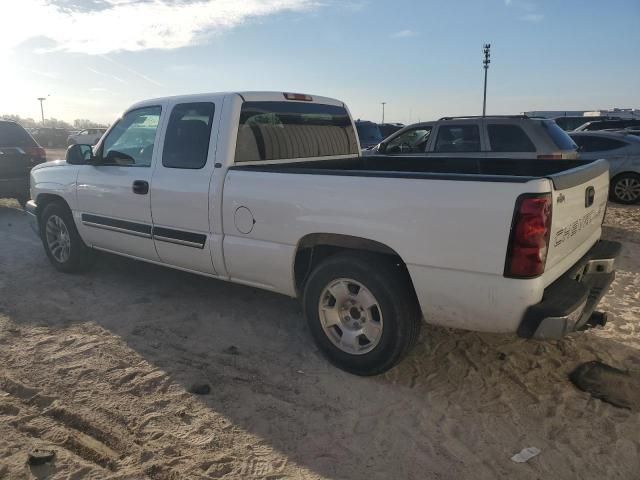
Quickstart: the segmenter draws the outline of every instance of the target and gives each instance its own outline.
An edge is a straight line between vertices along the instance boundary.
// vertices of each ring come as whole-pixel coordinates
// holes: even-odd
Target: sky
[[[381,121],[382,102],[386,102],[385,121],[408,123],[435,119],[447,115],[476,115],[481,113],[483,80],[482,45],[491,42],[491,61],[488,77],[487,114],[519,113],[532,110],[590,110],[618,107],[640,108],[640,73],[638,27],[640,23],[640,0],[255,0],[1,0],[0,61],[0,114],[13,114],[40,119],[39,97],[45,97],[45,116],[70,121],[80,118],[109,123],[131,104],[147,98],[190,93],[253,90],[293,91],[329,96],[345,101],[356,118]]]

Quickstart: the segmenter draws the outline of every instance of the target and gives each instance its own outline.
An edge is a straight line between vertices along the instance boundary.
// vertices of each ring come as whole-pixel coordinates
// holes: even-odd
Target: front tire
[[[612,200],[618,203],[630,205],[640,202],[640,175],[630,172],[617,175],[611,182],[610,195]]]
[[[40,217],[40,235],[46,253],[51,263],[57,270],[67,273],[75,273],[84,271],[91,266],[93,258],[93,251],[85,245],[78,233],[70,211],[67,206],[55,201],[46,206]]]
[[[419,306],[407,273],[387,257],[357,252],[351,252],[331,256],[320,264],[311,274],[305,285],[303,301],[305,313],[309,327],[316,343],[328,360],[338,367],[353,374],[365,376],[381,374],[396,365],[410,350],[417,340],[422,322]]]

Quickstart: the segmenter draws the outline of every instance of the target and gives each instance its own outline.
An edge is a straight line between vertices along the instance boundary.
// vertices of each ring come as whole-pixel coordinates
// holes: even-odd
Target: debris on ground
[[[55,456],[55,450],[39,449],[34,449],[28,453],[28,464],[33,466],[40,465],[44,464],[53,460]]]
[[[634,410],[640,410],[640,372],[630,372],[616,368],[598,361],[590,361],[579,366],[568,376],[573,384],[581,390],[590,393],[592,397],[602,400],[618,407]]]
[[[511,460],[517,463],[524,463],[533,458],[541,453],[541,450],[535,447],[528,447],[523,449],[518,453],[512,456]]]

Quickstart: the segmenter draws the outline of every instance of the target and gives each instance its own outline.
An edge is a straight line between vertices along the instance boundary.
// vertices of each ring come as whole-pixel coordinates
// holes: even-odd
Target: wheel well
[[[626,171],[618,173],[610,179],[610,182],[612,182],[616,180],[619,177],[623,175],[629,175],[640,176],[640,173],[635,171]]]
[[[43,193],[38,195],[36,199],[37,209],[37,216],[39,217],[42,212],[43,212],[45,207],[50,204],[54,202],[60,203],[70,210],[68,205],[64,198],[58,195],[54,194]]]
[[[294,275],[296,291],[301,296],[307,278],[317,265],[330,256],[347,251],[364,251],[374,253],[392,261],[407,277],[410,282],[412,281],[405,263],[397,252],[386,245],[376,241],[359,237],[339,234],[311,234],[302,238],[298,244],[294,264]]]

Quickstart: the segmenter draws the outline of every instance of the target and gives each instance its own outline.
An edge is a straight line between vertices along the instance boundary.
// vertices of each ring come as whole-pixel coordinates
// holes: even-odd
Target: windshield
[[[564,150],[576,150],[577,146],[571,138],[563,129],[559,127],[555,121],[551,120],[543,120],[543,124],[555,144],[559,149]]]

